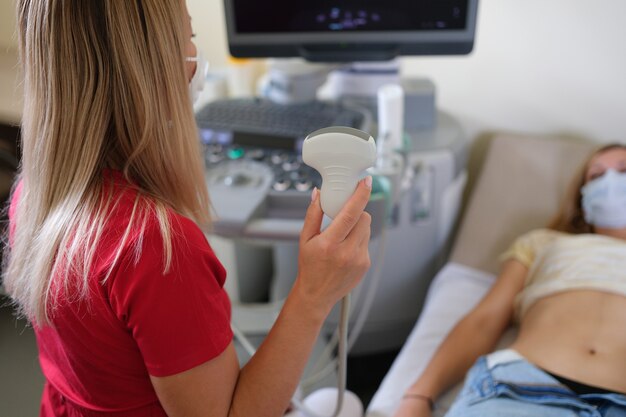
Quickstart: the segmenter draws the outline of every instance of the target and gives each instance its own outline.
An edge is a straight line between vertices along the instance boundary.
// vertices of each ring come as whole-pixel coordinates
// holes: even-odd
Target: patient
[[[446,416],[521,416],[553,417],[568,416],[626,416],[626,145],[609,145],[595,152],[586,164],[568,199],[548,229],[535,230],[518,238],[504,255],[502,271],[495,284],[481,302],[457,324],[438,349],[423,373],[405,393],[395,417],[431,416],[433,400],[445,390],[459,381],[470,367],[463,390]],[[504,331],[513,322],[519,324],[519,333],[511,348],[482,356],[492,351]]]

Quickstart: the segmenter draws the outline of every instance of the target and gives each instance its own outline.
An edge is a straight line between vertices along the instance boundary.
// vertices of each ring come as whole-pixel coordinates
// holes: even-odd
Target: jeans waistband
[[[536,399],[545,396],[551,397],[552,402],[578,403],[580,401],[594,401],[605,400],[626,408],[626,395],[613,392],[583,393],[579,395],[545,371],[529,362],[518,352],[512,349],[505,349],[494,352],[479,359],[474,367],[474,377],[473,382],[476,390],[485,396],[507,392],[507,395],[528,399],[532,398]],[[588,404],[584,404],[579,407],[588,407]]]
[[[513,349],[503,349],[491,353],[486,356],[487,365],[488,369],[493,369],[495,366],[503,364],[517,361],[526,360],[523,356]]]

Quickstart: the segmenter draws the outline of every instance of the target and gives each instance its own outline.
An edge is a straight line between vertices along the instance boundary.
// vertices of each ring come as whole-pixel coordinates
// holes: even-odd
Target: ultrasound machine
[[[311,132],[329,126],[346,126],[365,130],[381,143],[396,135],[395,143],[371,172],[374,177],[373,195],[366,210],[372,214],[371,268],[353,297],[350,344],[352,354],[366,354],[399,349],[417,319],[429,282],[446,257],[447,245],[453,231],[467,177],[465,167],[469,143],[455,118],[435,107],[435,87],[431,81],[402,75],[396,57],[407,55],[460,55],[472,52],[478,0],[254,0],[223,0],[230,52],[234,57],[273,58],[260,97],[215,100],[195,111],[206,160],[206,179],[214,210],[214,224],[209,240],[230,273],[226,286],[233,303],[234,332],[244,334],[254,343],[267,334],[297,274],[298,239],[312,189],[322,183],[319,174],[301,161],[302,140]],[[332,372],[334,334],[338,319],[336,312],[329,317],[325,330],[307,372],[313,387]],[[390,84],[401,94],[384,94]]]

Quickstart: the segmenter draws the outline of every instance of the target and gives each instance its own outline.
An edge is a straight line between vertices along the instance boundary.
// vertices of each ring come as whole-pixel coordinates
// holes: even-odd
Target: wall
[[[470,137],[494,130],[506,130],[534,133],[564,134],[584,137],[600,141],[626,140],[626,46],[626,26],[622,23],[626,12],[626,2],[622,0],[479,0],[479,20],[475,51],[469,57],[423,57],[402,59],[402,69],[406,75],[430,77],[438,87],[438,105],[458,117]],[[187,0],[199,43],[214,66],[224,65],[227,55],[222,0]]]
[[[188,9],[192,19],[193,28],[196,35],[196,43],[210,62],[211,66],[224,66],[227,60],[228,54],[223,6],[223,0],[187,0]]]
[[[21,91],[18,86],[18,79],[17,68],[18,64],[17,51],[17,39],[15,33],[15,0],[0,0],[0,124],[18,124],[21,116]]]
[[[15,0],[0,0],[0,53],[4,53],[8,49],[13,49],[17,47],[17,40],[14,35],[15,33]]]
[[[626,12],[626,2],[619,0],[528,0],[521,2],[513,0],[486,0],[481,3],[478,38],[474,54],[468,58],[427,58],[406,60],[404,68],[407,73],[424,74],[434,79],[439,89],[440,105],[458,116],[470,130],[501,129],[529,132],[566,133],[585,136],[603,141],[620,139],[626,141],[626,119],[623,114],[626,109],[626,26],[622,23]]]
[[[402,60],[404,73],[413,76],[424,76],[435,80],[438,90],[438,105],[458,117],[471,138],[484,131],[505,130],[534,133],[553,133],[581,136],[601,141],[626,140],[626,47],[626,26],[622,23],[626,12],[626,2],[622,0],[480,0],[476,50],[469,57],[430,57],[406,58]],[[224,66],[227,53],[222,0],[187,0],[199,44],[214,67]],[[1,0],[0,5],[0,54],[14,45],[13,1]]]

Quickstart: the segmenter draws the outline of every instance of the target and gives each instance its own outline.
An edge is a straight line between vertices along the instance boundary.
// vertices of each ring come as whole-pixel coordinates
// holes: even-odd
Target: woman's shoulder
[[[561,242],[569,242],[578,245],[584,244],[593,245],[601,243],[605,245],[612,245],[621,246],[626,245],[626,241],[610,236],[594,233],[569,233],[547,228],[541,228],[532,230],[520,236],[517,240],[521,241],[532,242],[538,244],[545,244],[558,241]]]
[[[538,255],[548,248],[561,237],[566,236],[568,234],[545,228],[540,228],[529,231],[517,237],[513,242],[507,251],[503,253],[499,259],[503,261],[512,258],[516,259],[529,269]]]
[[[131,214],[124,217],[122,226],[127,228],[129,242],[133,247],[138,244],[143,250],[148,249],[152,251],[163,252],[170,245],[173,253],[197,254],[206,253],[213,253],[202,228],[193,220],[162,203],[153,201],[149,198],[138,198],[136,207],[130,209],[135,210],[135,214]],[[120,207],[121,211],[127,212],[129,207],[124,208]],[[120,219],[119,213],[113,216]],[[128,203],[123,201],[122,205]]]
[[[120,171],[105,171],[105,184],[103,188],[104,199],[109,199],[108,218],[112,220],[117,220],[121,223],[127,224],[134,220],[139,220],[134,222],[139,230],[134,231],[146,234],[159,234],[164,225],[169,224],[172,239],[179,239],[185,237],[196,237],[203,236],[203,232],[196,222],[168,206],[166,202],[159,201],[142,191],[140,187],[136,186],[125,178]]]
[[[123,255],[119,258],[125,258],[133,263],[140,260],[144,262],[148,259],[161,266],[169,263],[168,258],[173,266],[190,259],[206,259],[217,268],[219,263],[202,229],[195,221],[170,207],[165,203],[156,200],[122,179],[118,176],[113,183],[111,205],[106,221],[107,229],[105,239]]]
[[[544,243],[553,241],[560,238],[571,236],[570,234],[547,228],[538,228],[529,231],[519,236],[516,240],[523,241],[533,242],[540,243]]]
[[[563,238],[570,236],[570,234],[546,228],[538,228],[527,232],[519,236],[514,242],[512,247],[515,249],[523,249],[527,251],[531,251],[532,253],[536,254],[550,246],[557,241]]]

